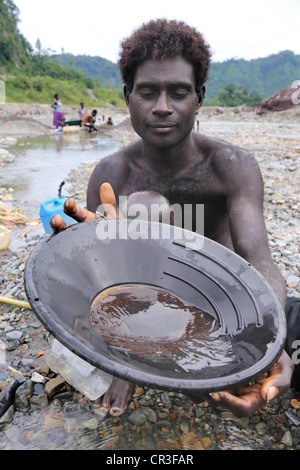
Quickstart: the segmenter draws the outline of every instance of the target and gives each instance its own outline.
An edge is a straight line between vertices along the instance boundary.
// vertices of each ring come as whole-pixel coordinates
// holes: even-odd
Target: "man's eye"
[[[142,97],[142,98],[147,99],[152,99],[155,95],[156,94],[152,91],[141,91],[140,94]]]
[[[173,98],[181,100],[179,99],[183,99],[187,97],[188,93],[186,92],[175,92],[172,94]]]

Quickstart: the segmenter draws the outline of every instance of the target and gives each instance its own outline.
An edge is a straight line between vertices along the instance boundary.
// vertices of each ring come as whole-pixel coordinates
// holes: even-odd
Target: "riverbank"
[[[19,104],[17,103],[0,104],[0,137],[12,137],[17,138],[32,137],[44,135],[50,135],[54,132],[53,121],[53,110],[48,104],[30,103]],[[97,126],[101,127],[103,132],[110,129],[106,124],[108,117],[111,117],[114,124],[117,125],[129,116],[126,108],[102,107],[96,107],[97,113],[96,122]],[[80,106],[63,105],[63,111],[67,121],[74,121],[79,119],[78,110]],[[79,125],[65,128],[65,131],[78,132],[80,131]],[[89,113],[93,109],[88,109]]]
[[[267,405],[249,418],[236,418],[226,410],[211,406],[207,403],[196,405],[179,393],[147,389],[137,385],[125,414],[120,417],[101,416],[92,403],[49,369],[44,360],[44,351],[49,348],[51,337],[31,310],[0,302],[0,352],[3,364],[0,369],[0,387],[4,387],[7,382],[14,379],[22,383],[17,390],[14,402],[0,418],[0,449],[135,449],[174,450],[249,449],[300,450],[300,401],[295,390],[291,389],[285,396]],[[265,184],[265,219],[273,258],[286,281],[288,294],[300,297],[299,216],[300,212],[299,171],[300,140],[298,110],[257,116],[252,110],[209,108],[203,108],[199,116],[199,132],[234,143],[252,152],[260,165]],[[43,231],[29,222],[15,225],[12,218],[7,226],[21,237],[8,250],[0,252],[1,295],[22,301],[26,301],[23,283],[23,274],[27,258],[43,235]],[[9,153],[9,138],[13,139],[31,135],[29,129],[35,132],[31,120],[40,120],[39,115],[19,116],[13,121],[17,108],[6,108],[11,134],[6,134],[0,122],[0,145]],[[129,123],[127,110],[108,110],[117,124],[106,131],[120,140],[120,145],[125,145],[137,138]],[[96,162],[90,162],[73,169],[68,176],[68,181],[76,198],[84,200],[88,178]],[[22,207],[22,201],[16,200],[10,188],[2,187],[0,191],[0,202]],[[2,171],[10,164],[7,156],[0,161]],[[46,115],[44,124],[51,127],[52,115]]]

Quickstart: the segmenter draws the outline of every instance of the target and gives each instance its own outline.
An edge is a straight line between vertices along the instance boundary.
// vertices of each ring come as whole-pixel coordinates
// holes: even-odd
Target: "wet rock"
[[[0,425],[3,425],[12,422],[14,414],[14,407],[15,406],[11,405],[0,418]]]
[[[157,414],[154,409],[148,408],[143,408],[143,412],[149,422],[153,424],[157,422],[158,416],[157,418]]]
[[[21,385],[20,385],[16,393],[15,398],[15,409],[19,411],[25,411],[29,409],[29,398],[31,397],[33,390],[33,385],[31,381],[32,380],[27,380]]]
[[[33,395],[41,395],[45,393],[45,385],[42,383],[34,383],[33,390]]]
[[[128,421],[135,425],[142,425],[146,423],[147,419],[142,409],[138,409],[134,411],[128,416]]]
[[[14,401],[15,395],[17,390],[20,385],[18,381],[14,380],[12,380],[4,387],[0,394],[0,416],[2,416],[13,403]]]
[[[77,416],[77,415],[82,413],[83,412],[91,411],[92,409],[92,407],[90,403],[87,403],[83,402],[81,403],[67,403],[63,405],[63,412],[69,415],[73,415]]]
[[[290,447],[293,446],[293,441],[290,431],[286,431],[283,436],[281,442],[286,445]]]
[[[32,382],[37,383],[46,383],[47,380],[48,379],[37,372],[33,372],[32,376],[31,377]]]
[[[30,397],[30,404],[31,408],[45,408],[47,407],[49,403],[47,394],[42,394],[40,395],[34,395]]]
[[[286,415],[289,419],[295,426],[299,426],[300,428],[300,417],[299,417],[295,414],[291,412],[287,411],[286,410]],[[299,430],[300,432],[300,429]]]
[[[88,429],[92,430],[96,430],[98,427],[98,420],[96,418],[92,418],[88,420],[83,423],[83,426]]]
[[[257,423],[255,427],[257,431],[260,435],[264,435],[266,433],[267,429],[267,424],[264,422],[261,422]]]
[[[6,340],[9,341],[16,340],[20,340],[23,335],[23,332],[17,331],[10,331],[6,333]]]
[[[60,390],[61,390],[65,383],[65,379],[61,376],[58,376],[54,378],[49,380],[46,385],[45,388],[45,393],[49,396],[47,397],[51,398]]]

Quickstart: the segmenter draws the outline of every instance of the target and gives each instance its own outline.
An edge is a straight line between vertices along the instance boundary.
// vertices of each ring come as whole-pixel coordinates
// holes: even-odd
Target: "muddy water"
[[[208,367],[212,367],[233,359],[234,355],[230,344],[218,333],[219,327],[211,315],[192,306],[173,294],[152,286],[136,285],[122,285],[106,289],[96,297],[91,307],[91,322],[107,340],[126,351],[136,353],[143,358],[143,361],[156,367],[164,363],[164,370],[177,377],[179,367],[184,377],[185,372],[195,371],[199,372]]]

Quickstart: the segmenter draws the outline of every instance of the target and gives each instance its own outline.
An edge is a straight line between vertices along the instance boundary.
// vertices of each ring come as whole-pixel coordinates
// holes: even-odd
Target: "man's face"
[[[193,67],[190,63],[180,56],[162,61],[147,60],[139,66],[136,72],[133,89],[130,94],[125,88],[125,98],[129,108],[133,127],[139,136],[147,143],[157,147],[170,147],[176,145],[189,135],[194,126],[195,116],[203,102],[203,93],[198,97],[195,90],[195,81]]]

